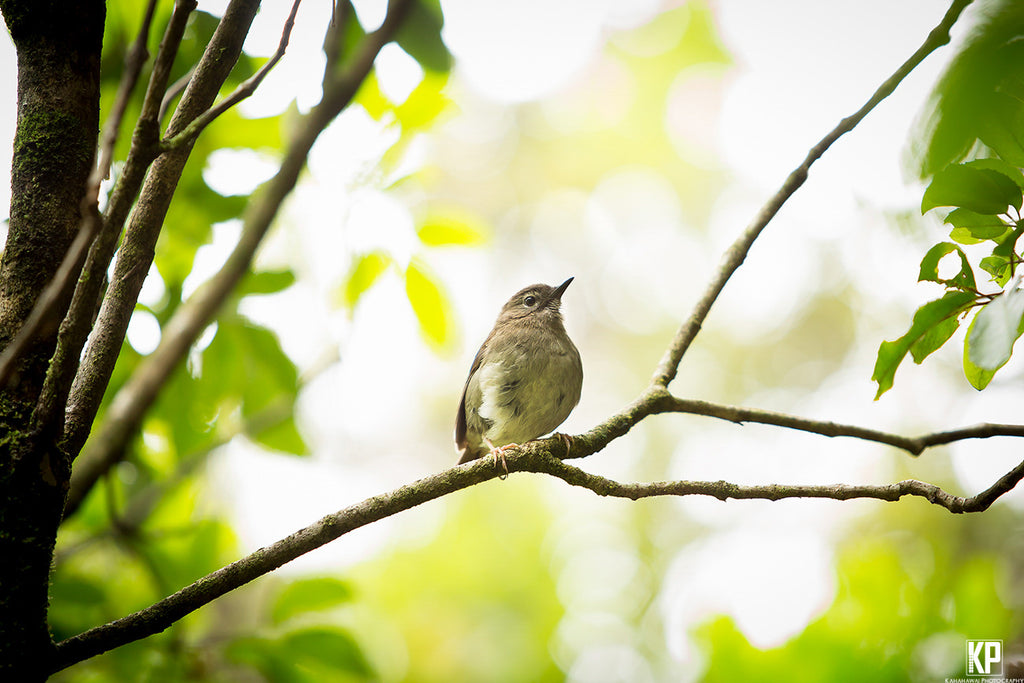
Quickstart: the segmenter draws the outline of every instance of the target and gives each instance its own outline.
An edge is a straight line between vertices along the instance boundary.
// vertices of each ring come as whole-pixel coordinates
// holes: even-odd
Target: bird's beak
[[[567,278],[567,280],[557,287],[552,295],[551,299],[560,301],[561,297],[569,284],[573,281],[574,277]]]

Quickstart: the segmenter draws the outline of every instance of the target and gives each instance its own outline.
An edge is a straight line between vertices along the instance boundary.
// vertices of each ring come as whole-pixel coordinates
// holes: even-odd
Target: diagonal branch
[[[390,492],[373,497],[322,518],[317,522],[214,572],[147,608],[118,620],[95,628],[58,644],[53,670],[57,671],[106,651],[162,631],[181,618],[227,593],[351,531],[448,494],[496,477],[499,473],[486,458],[424,478]]]
[[[158,123],[154,117],[154,103],[159,101],[159,92],[165,87],[190,14],[195,6],[195,0],[176,3],[160,45],[147,88],[140,117],[133,133],[130,150],[122,172],[110,196],[105,215],[101,220],[95,198],[90,201],[88,231],[83,227],[75,241],[82,249],[75,256],[76,266],[73,271],[59,272],[54,281],[66,278],[62,286],[74,290],[58,335],[57,344],[33,418],[34,431],[43,438],[52,439],[63,427],[65,403],[80,362],[81,352],[91,329],[107,268],[114,252],[119,235],[148,168],[157,155]],[[106,126],[101,160],[94,172],[97,195],[100,181],[109,174],[117,132],[131,90],[122,79],[119,95]],[[136,81],[145,53],[145,38],[148,34],[155,3],[151,0],[144,23],[144,28],[130,54],[138,54],[140,62],[132,67],[132,82]]]
[[[305,124],[297,128],[277,174],[261,188],[248,207],[238,243],[222,268],[182,304],[164,327],[158,347],[142,361],[132,376],[113,398],[102,424],[90,440],[72,475],[72,489],[79,492],[76,501],[81,501],[98,479],[124,456],[125,448],[168,378],[248,270],[258,248],[285,200],[296,184],[311,149],[320,134],[349,103],[370,71],[381,48],[390,41],[405,15],[410,0],[392,0],[386,19],[380,28],[366,37],[349,70],[329,81],[321,101],[305,118]],[[75,512],[70,500],[64,516]]]
[[[58,643],[54,665],[56,671],[106,651],[160,632],[191,612],[281,566],[356,529],[462,489],[497,477],[501,471],[490,458],[483,458],[419,480],[390,492],[373,497],[322,518],[315,523],[210,574],[147,608]],[[591,474],[563,462],[551,454],[550,448],[562,440],[555,437],[542,441],[536,441],[507,454],[508,471],[545,473],[602,495],[637,499],[658,496],[712,496],[724,501],[730,498],[776,500],[787,498],[822,498],[842,501],[857,498],[867,498],[895,502],[906,496],[921,497],[954,513],[981,512],[1016,485],[1024,476],[1024,461],[985,491],[970,497],[955,496],[932,484],[915,480],[908,480],[886,485],[779,485],[745,486],[726,482],[674,481],[639,484],[625,484]]]
[[[182,130],[164,141],[161,146],[164,150],[174,149],[193,142],[206,127],[218,117],[243,100],[251,96],[284,55],[289,42],[295,19],[301,0],[294,0],[290,13],[285,22],[279,44],[269,61],[251,77],[237,87],[235,91],[214,106],[202,113]]]
[[[748,227],[724,254],[718,271],[689,317],[679,329],[662,358],[651,381],[667,387],[677,374],[679,363],[699,331],[710,310],[732,275],[742,264],[754,242],[784,204],[806,181],[810,167],[837,140],[855,127],[881,102],[931,53],[949,42],[949,31],[965,8],[973,0],[954,0],[941,21],[930,33],[922,45],[884,82],[858,111],[840,121],[838,125],[811,149],[804,160],[787,178],[780,189],[762,208]]]
[[[88,248],[101,224],[98,208],[99,191],[103,180],[109,176],[114,149],[128,103],[148,54],[146,46],[157,0],[149,0],[138,35],[125,57],[125,66],[111,111],[103,129],[98,162],[90,173],[80,207],[82,215],[77,234],[52,280],[40,296],[31,313],[14,338],[0,356],[0,386],[7,382],[18,360],[43,329],[56,325],[69,301]]]
[[[149,170],[137,202],[128,221],[112,279],[69,394],[62,447],[74,458],[81,449],[89,433],[121,349],[127,327],[152,260],[157,239],[179,179],[190,154],[191,146],[187,145],[160,155]],[[240,54],[244,39],[259,6],[259,0],[231,0],[169,124],[171,135],[210,107]],[[166,79],[153,98],[148,94],[142,117],[152,122],[155,130],[161,99],[166,88]],[[99,271],[91,274],[94,283],[106,269],[101,257],[95,264]],[[194,6],[196,0],[178,0],[175,10],[184,5]]]

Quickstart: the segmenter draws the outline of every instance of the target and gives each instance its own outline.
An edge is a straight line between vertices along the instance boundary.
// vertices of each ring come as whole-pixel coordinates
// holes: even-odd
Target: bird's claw
[[[557,432],[552,435],[559,438],[565,446],[566,452],[566,457],[568,457],[574,440],[573,437],[567,434]]]
[[[488,439],[484,439],[490,450],[490,453],[494,460],[495,469],[500,461],[504,474],[499,474],[499,479],[503,480],[507,478],[509,474],[505,452],[507,449],[518,448],[519,444],[512,443],[497,447]]]

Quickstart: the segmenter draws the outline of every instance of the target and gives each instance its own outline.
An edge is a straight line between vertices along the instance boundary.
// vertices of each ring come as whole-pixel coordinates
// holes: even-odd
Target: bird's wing
[[[474,374],[479,370],[482,360],[486,343],[480,349],[475,357],[465,383],[460,400],[456,421],[455,432],[455,441],[457,449],[462,450],[466,448],[467,444],[467,421],[465,405],[466,395],[470,381]]]

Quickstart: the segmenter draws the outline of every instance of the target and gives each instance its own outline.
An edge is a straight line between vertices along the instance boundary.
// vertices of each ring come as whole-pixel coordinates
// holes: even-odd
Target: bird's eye
[[[532,295],[529,295],[524,298],[523,302],[527,307],[531,307],[535,305],[537,301],[536,297]]]

